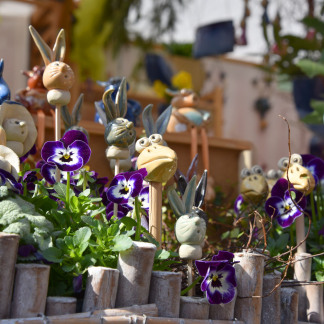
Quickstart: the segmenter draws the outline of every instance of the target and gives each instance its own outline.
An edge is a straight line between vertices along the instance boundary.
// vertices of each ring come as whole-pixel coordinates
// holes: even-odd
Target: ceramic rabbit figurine
[[[78,125],[81,119],[81,111],[83,103],[83,99],[84,95],[82,94],[81,93],[75,104],[71,113],[71,115],[68,108],[66,105],[62,106],[62,111],[61,109],[62,114],[62,118],[64,122],[65,128],[65,133],[69,130],[78,130],[83,132],[86,136],[89,142],[89,134],[87,130],[83,127],[79,126]]]
[[[68,104],[71,98],[69,90],[72,86],[74,82],[74,73],[70,66],[63,62],[66,50],[65,37],[64,29],[61,29],[56,39],[53,50],[49,47],[38,33],[34,27],[28,26],[33,39],[40,52],[46,67],[43,76],[43,82],[46,89],[49,90],[47,94],[47,99],[50,104],[60,106]]]
[[[129,146],[134,143],[136,136],[135,128],[133,123],[124,118],[127,111],[127,104],[126,81],[124,78],[121,82],[116,98],[116,103],[112,100],[111,95],[114,89],[109,89],[104,92],[102,99],[105,109],[104,113],[98,102],[95,102],[95,107],[105,127],[105,132],[104,137],[108,147],[106,151],[106,155],[108,159],[118,159],[125,160],[129,158],[130,156]]]
[[[158,117],[156,122],[153,121],[152,112],[153,105],[148,105],[144,110],[142,115],[144,130],[145,128],[146,136],[141,138],[136,142],[136,150],[139,154],[137,161],[138,168],[146,168],[148,173],[146,179],[147,181],[160,182],[160,183],[167,182],[175,173],[177,166],[177,157],[175,152],[171,148],[167,147],[165,142],[162,136],[165,132],[170,118],[172,106],[170,106]]]
[[[174,188],[168,191],[168,197],[170,205],[175,215],[178,219],[175,225],[175,232],[177,239],[181,245],[179,251],[179,256],[184,259],[195,260],[202,258],[202,248],[206,231],[207,216],[201,208],[203,203],[207,184],[207,170],[205,170],[196,188],[196,175],[194,175],[186,186],[181,199],[178,195]],[[184,186],[182,185],[178,187],[184,188]],[[185,181],[184,178],[180,181]]]
[[[9,87],[3,78],[2,73],[3,75],[4,63],[3,59],[1,59],[0,62],[0,103],[1,105],[4,100],[10,100],[10,91]]]

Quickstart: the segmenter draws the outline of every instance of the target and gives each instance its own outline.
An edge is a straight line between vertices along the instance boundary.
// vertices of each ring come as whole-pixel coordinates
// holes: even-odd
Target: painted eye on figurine
[[[262,175],[263,173],[263,169],[260,167],[262,166],[256,165],[254,166],[253,166],[251,170],[252,174],[257,174]]]
[[[152,145],[154,144],[163,145],[163,140],[162,135],[158,134],[154,134],[150,136],[149,139],[149,140]]]
[[[302,165],[303,161],[301,155],[300,155],[296,153],[294,154],[292,154],[291,157],[291,163],[296,163]]]
[[[288,168],[289,160],[287,157],[282,157],[278,162],[278,166],[280,170],[284,171]]]
[[[125,120],[122,118],[117,118],[116,117],[115,122],[117,125],[121,125],[125,124]]]
[[[140,153],[147,147],[151,145],[150,140],[148,138],[144,137],[137,140],[135,148],[138,153]]]
[[[247,168],[243,168],[245,169],[242,169],[241,174],[241,178],[244,179],[244,178],[249,176],[251,175],[251,171]]]

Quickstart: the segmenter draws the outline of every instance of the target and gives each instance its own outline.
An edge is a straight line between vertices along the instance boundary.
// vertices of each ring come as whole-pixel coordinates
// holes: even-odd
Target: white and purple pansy
[[[143,182],[144,178],[147,174],[146,169],[140,169],[136,171],[120,173],[114,177],[107,191],[107,196],[108,200],[118,204],[127,204],[130,198],[134,198],[139,195],[143,187]]]
[[[75,171],[79,169],[85,165],[90,159],[91,151],[86,136],[80,131],[75,130],[67,131],[60,141],[49,141],[45,143],[41,151],[41,155],[44,161],[48,163],[52,162],[62,171]]]
[[[201,284],[201,290],[206,292],[207,301],[211,304],[224,304],[228,303],[232,301],[235,295],[235,287],[237,286],[235,273],[235,269],[232,260],[234,256],[232,253],[225,251],[219,251],[217,255],[213,256],[212,261],[205,261],[199,260],[195,261],[196,266],[198,271],[201,276],[205,276]]]
[[[128,214],[129,210],[125,204],[118,204],[117,207],[117,218],[120,219],[124,217]],[[109,202],[106,207],[106,219],[109,220],[111,219],[114,214],[114,208],[115,204],[113,202]]]
[[[2,169],[0,169],[0,185],[3,186],[7,185],[9,189],[10,189],[18,193],[22,193],[23,191],[23,187],[21,183],[17,182],[13,175],[10,173]]]
[[[306,207],[307,201],[304,195],[300,192],[294,189],[292,185],[290,185],[290,189],[287,179],[281,178],[276,183],[272,189],[271,193],[271,197],[266,201],[265,205],[265,209],[268,215],[276,219],[279,225],[284,228],[289,227],[294,221],[299,216],[303,215],[303,211]]]
[[[149,187],[147,186],[143,188],[142,188],[138,196],[138,200],[140,204],[140,208],[145,210],[147,213],[149,209]],[[126,204],[128,208],[133,209],[135,208],[135,198],[131,197],[129,197],[128,201]]]
[[[48,184],[53,185],[57,182],[56,173],[57,173],[57,169],[55,164],[53,163],[49,163],[43,162],[40,168],[40,172],[43,177],[47,182]],[[67,172],[62,171],[60,174],[61,182],[66,183],[67,179]],[[73,183],[75,182],[73,178],[71,178],[70,181],[71,184],[75,184]],[[73,174],[73,172],[69,172],[71,173],[72,176]]]
[[[323,179],[324,179],[324,161],[321,159],[313,155],[309,154],[304,154],[300,156],[302,156],[303,164],[312,174],[315,180],[316,185],[319,184],[317,183]]]

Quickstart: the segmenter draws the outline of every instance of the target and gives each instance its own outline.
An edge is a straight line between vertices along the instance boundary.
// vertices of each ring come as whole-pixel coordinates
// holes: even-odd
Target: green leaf
[[[126,226],[126,230],[130,230],[137,225],[136,221],[133,218],[129,217],[124,217],[120,219],[120,222]]]
[[[91,192],[90,189],[88,189],[84,190],[84,191],[80,193],[80,196],[83,196],[88,197],[89,196]]]
[[[58,195],[62,197],[66,197],[66,189],[67,191],[66,185],[60,182],[56,182],[58,183],[55,183],[53,187],[55,191]]]
[[[296,64],[307,76],[311,78],[318,75],[324,75],[324,64],[322,63],[315,62],[311,60],[307,59],[303,59],[296,63]]]
[[[128,249],[132,246],[132,242],[133,242],[131,238],[126,235],[121,235],[117,236],[113,239],[114,245],[112,248],[113,251],[118,252],[123,251]]]
[[[317,111],[314,111],[312,112],[301,119],[304,122],[310,124],[323,124],[323,114],[318,113]]]
[[[161,250],[157,250],[155,254],[155,259],[164,260],[169,258],[170,256],[170,252],[167,251],[163,249]]]
[[[227,239],[230,235],[230,231],[225,231],[227,232],[222,233],[221,238],[221,240]]]
[[[61,267],[64,272],[72,272],[75,268],[75,264],[69,265],[66,264]]]
[[[89,244],[89,242],[82,242],[78,247],[78,251],[80,256],[81,256],[88,246]]]
[[[92,227],[96,227],[97,225],[97,220],[96,220],[89,216],[81,216],[82,221],[88,225]]]
[[[73,244],[75,247],[79,246],[83,243],[88,242],[88,241],[90,238],[92,233],[89,227],[82,227],[76,231],[74,236],[73,237]]]
[[[42,252],[43,257],[47,260],[51,262],[59,263],[63,261],[63,257],[62,259],[63,254],[61,250],[55,247],[50,247]]]
[[[119,234],[119,228],[118,224],[111,224],[113,225],[109,226],[108,231],[107,231],[109,236],[116,236],[117,234],[118,232]]]
[[[276,247],[280,249],[281,250],[285,249],[288,243],[289,238],[289,234],[287,233],[283,233],[283,234],[279,236],[279,237],[276,241]]]
[[[70,201],[70,205],[73,211],[74,210],[75,212],[79,212],[80,211],[78,198],[76,196],[72,196],[74,197],[71,197]]]
[[[316,280],[319,281],[324,281],[324,271],[316,271],[315,274]]]
[[[93,217],[105,211],[106,209],[106,207],[101,207],[97,209],[96,209],[92,211],[91,210],[90,216]]]
[[[65,236],[64,239],[64,241],[66,245],[69,249],[73,249],[74,247],[73,241],[73,237],[69,236]]]

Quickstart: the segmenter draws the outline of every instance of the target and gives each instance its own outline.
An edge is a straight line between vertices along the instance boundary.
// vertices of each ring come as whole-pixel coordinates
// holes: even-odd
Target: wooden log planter
[[[270,323],[299,324],[298,319],[298,290],[290,287],[280,288],[280,273],[263,275],[264,256],[256,252],[245,251],[235,254],[235,260],[241,261],[235,265],[237,280],[237,294],[233,301],[224,305],[210,305],[205,297],[180,297],[181,277],[179,273],[160,271],[152,271],[156,246],[150,243],[133,242],[133,246],[120,254],[117,269],[94,267],[89,268],[82,313],[76,313],[76,299],[71,297],[46,297],[49,272],[49,266],[38,264],[15,264],[19,236],[0,232],[0,279],[1,315],[0,324],[41,323],[88,323],[151,323],[212,324],[247,323],[266,324]],[[323,286],[307,284],[305,289],[309,304],[307,308],[306,320],[315,323],[322,323],[323,315]],[[296,281],[284,281],[285,285],[295,285]],[[279,287],[269,295],[275,286]]]

